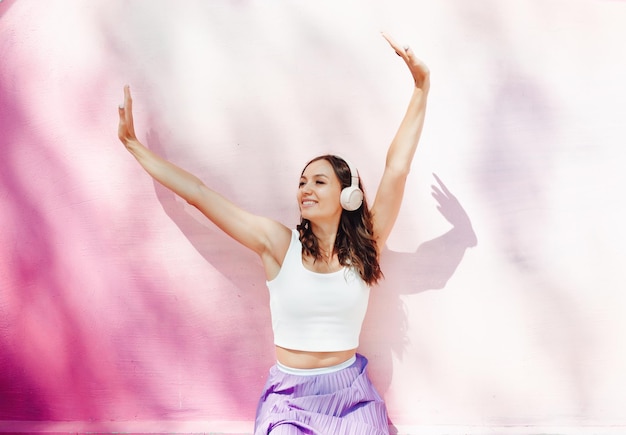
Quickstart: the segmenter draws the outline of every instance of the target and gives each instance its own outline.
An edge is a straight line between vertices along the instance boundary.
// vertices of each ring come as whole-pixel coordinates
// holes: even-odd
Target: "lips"
[[[316,201],[310,200],[303,200],[302,202],[302,206],[305,207],[310,207],[315,205],[316,203]]]

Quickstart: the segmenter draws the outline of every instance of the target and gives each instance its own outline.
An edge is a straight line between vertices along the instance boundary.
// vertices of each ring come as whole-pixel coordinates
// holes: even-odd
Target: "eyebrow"
[[[320,173],[318,174],[314,174],[312,177],[312,178],[319,177],[329,178],[326,174]],[[301,175],[300,179],[306,179],[307,177],[305,175]]]

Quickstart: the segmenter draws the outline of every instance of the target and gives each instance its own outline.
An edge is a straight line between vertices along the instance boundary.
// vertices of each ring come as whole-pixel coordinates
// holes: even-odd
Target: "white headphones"
[[[362,204],[364,195],[362,191],[359,187],[359,176],[355,167],[347,160],[343,159],[349,167],[351,175],[351,185],[343,189],[340,196],[340,201],[342,208],[348,211],[354,211],[360,208]]]

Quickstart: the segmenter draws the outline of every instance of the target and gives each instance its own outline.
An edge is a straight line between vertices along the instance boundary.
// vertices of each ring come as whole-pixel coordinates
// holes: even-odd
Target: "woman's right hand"
[[[124,103],[118,107],[119,116],[118,133],[118,137],[123,144],[128,148],[135,144],[139,143],[135,134],[132,111],[132,100],[129,87],[127,84],[124,88]]]
[[[382,35],[399,56],[405,61],[413,77],[416,88],[420,89],[426,93],[429,91],[430,85],[430,73],[428,68],[425,63],[416,57],[412,49],[408,46],[402,46],[395,41],[391,36],[383,32]]]

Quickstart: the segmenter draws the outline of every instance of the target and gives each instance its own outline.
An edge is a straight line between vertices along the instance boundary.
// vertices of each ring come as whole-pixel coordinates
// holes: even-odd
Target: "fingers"
[[[396,52],[400,56],[408,63],[414,63],[424,67],[426,66],[421,60],[416,57],[411,47],[407,45],[402,46],[394,40],[391,36],[384,32],[381,32],[381,34],[387,41],[390,45]]]
[[[454,196],[449,190],[439,177],[434,173],[432,175],[436,180],[440,187],[440,189],[445,195],[449,197],[454,198]]]
[[[399,44],[388,34],[385,32],[381,32],[381,34],[390,45],[392,48],[396,49],[396,51],[400,48]]]
[[[124,142],[126,134],[125,109],[125,103],[123,103],[118,106],[119,123],[118,124],[118,138],[123,142]]]
[[[132,109],[133,104],[129,85],[124,85],[124,117],[129,133],[131,137],[135,137],[134,125]]]
[[[412,75],[415,83],[415,86],[423,91],[428,92],[430,86],[430,82],[429,78],[430,72],[425,63],[416,56],[410,46],[406,45],[401,47],[391,36],[384,32],[380,33],[400,57],[404,60]]]
[[[124,102],[119,105],[118,107],[118,111],[120,118],[120,120],[125,119],[126,113],[126,109],[129,109],[129,112],[132,113],[132,101],[130,97],[130,90],[128,85],[125,85],[123,90],[124,94]]]
[[[390,45],[395,51],[405,62],[409,67],[413,75],[415,75],[415,70],[419,70],[428,75],[428,69],[424,62],[415,56],[415,54],[412,49],[409,45],[400,46],[394,39],[385,32],[381,32],[382,36],[387,40]]]
[[[132,100],[129,85],[125,85],[124,88],[124,108],[128,110],[129,113],[132,113]]]
[[[408,46],[401,47],[391,36],[384,32],[381,32],[381,34],[399,56],[406,60],[410,47]]]
[[[134,125],[133,121],[132,108],[132,100],[130,92],[130,88],[127,84],[124,88],[124,103],[119,106],[118,109],[119,118],[118,135],[123,142],[128,139],[135,138]]]
[[[445,197],[445,196],[441,190],[436,186],[435,185],[431,185],[432,193],[431,191],[431,196],[436,200],[439,202],[440,202],[440,198]]]

